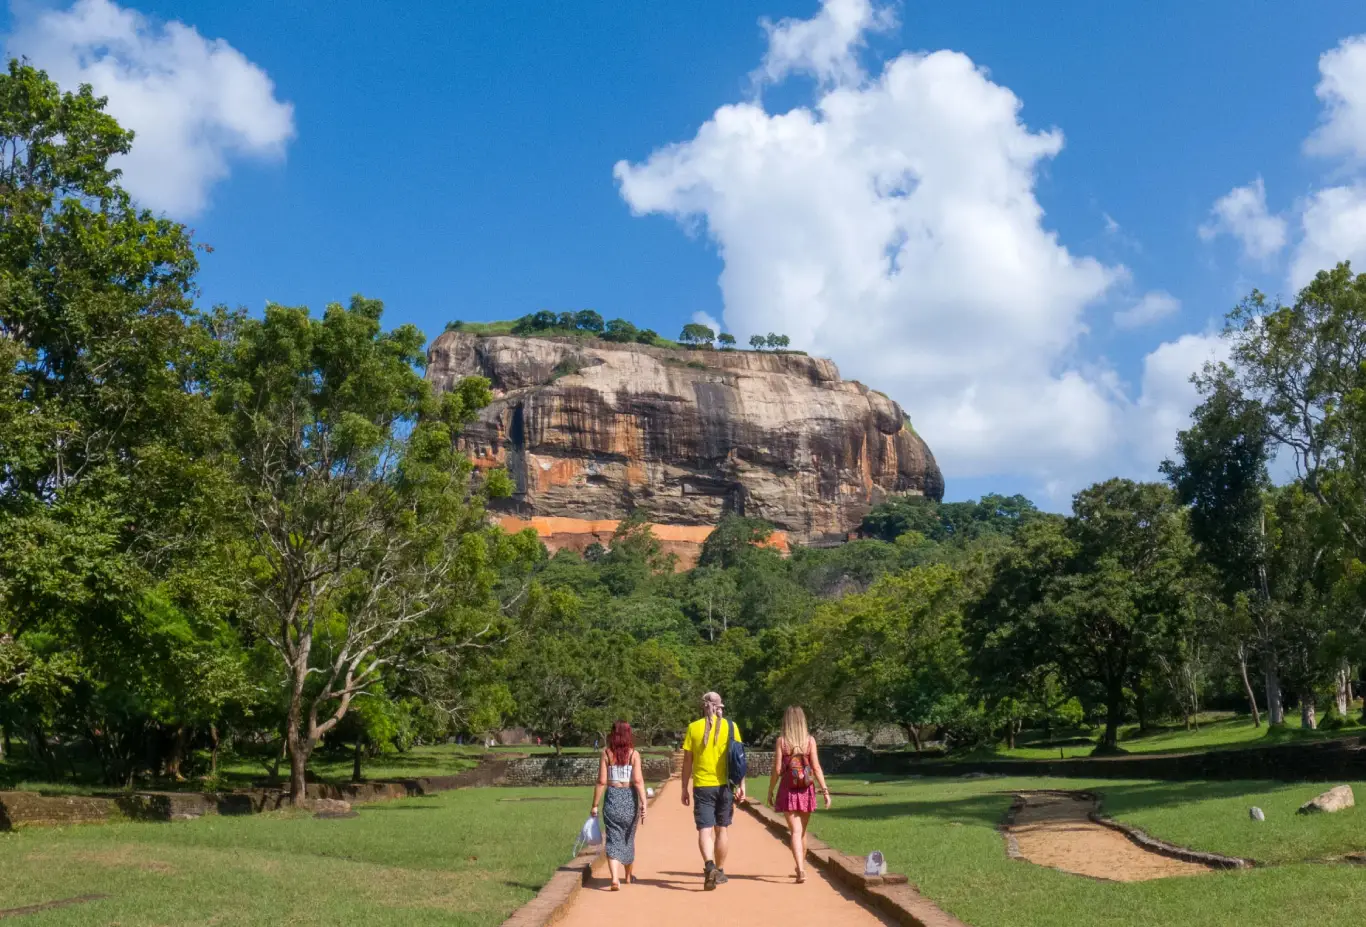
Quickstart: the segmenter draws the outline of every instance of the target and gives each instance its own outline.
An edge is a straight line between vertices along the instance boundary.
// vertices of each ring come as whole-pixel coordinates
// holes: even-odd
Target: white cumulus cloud
[[[1200,237],[1205,240],[1211,240],[1221,234],[1230,234],[1240,242],[1246,256],[1256,260],[1264,260],[1283,250],[1287,240],[1286,219],[1268,212],[1264,180],[1259,177],[1247,185],[1235,188],[1215,202],[1211,210],[1211,220],[1198,229]]]
[[[1115,314],[1114,321],[1119,328],[1137,328],[1177,313],[1181,306],[1180,300],[1165,291],[1158,290],[1146,293],[1132,306]]]
[[[815,18],[772,26],[763,72],[774,80],[798,71],[821,77],[811,105],[771,113],[758,100],[722,106],[687,140],[660,148],[640,163],[620,162],[614,168],[622,196],[636,215],[658,213],[706,230],[725,262],[720,281],[727,325],[732,332],[786,332],[795,346],[834,357],[844,371],[891,393],[906,407],[950,477],[1032,472],[1041,480],[1101,476],[1132,448],[1129,435],[1146,430],[1130,419],[1171,404],[1129,400],[1114,373],[1075,360],[1086,310],[1128,272],[1070,251],[1046,225],[1034,189],[1038,170],[1064,144],[1060,130],[1034,131],[1020,119],[1021,101],[961,52],[902,53],[873,76],[862,73],[854,56],[869,29],[883,28],[890,14],[863,1],[827,0]]]
[[[192,27],[177,21],[161,23],[107,0],[80,0],[67,9],[52,9],[25,3],[14,6],[14,29],[5,42],[10,55],[23,55],[68,90],[89,82],[97,94],[109,97],[108,111],[137,135],[131,153],[120,160],[125,186],[142,205],[183,218],[204,210],[213,184],[229,175],[231,161],[236,157],[279,158],[295,133],[292,106],[278,99],[268,74],[222,39],[206,39]]]
[[[1358,272],[1366,270],[1366,184],[1324,188],[1309,197],[1301,215],[1302,238],[1295,252],[1290,271],[1291,284],[1296,288],[1305,286],[1319,270],[1330,269],[1342,260],[1351,260]]]
[[[759,70],[752,76],[756,83],[777,83],[792,74],[807,74],[826,84],[855,83],[864,76],[857,58],[858,52],[864,47],[867,33],[890,29],[896,24],[892,7],[877,7],[869,0],[826,0],[818,14],[811,20],[785,18],[776,23],[766,20],[760,21],[768,38],[768,51]]]
[[[1328,269],[1343,260],[1352,260],[1358,271],[1366,270],[1366,176],[1362,175],[1366,159],[1366,34],[1347,38],[1319,58],[1320,79],[1315,92],[1325,107],[1321,124],[1304,144],[1307,153],[1335,160],[1339,178],[1343,173],[1351,178],[1346,183],[1317,190],[1303,201],[1299,218],[1301,236],[1290,261],[1289,282],[1295,289],[1308,283],[1319,270]]]
[[[1324,105],[1323,123],[1305,142],[1306,152],[1322,156],[1366,160],[1366,34],[1346,38],[1335,48],[1321,55],[1319,66],[1321,78],[1315,92]]]
[[[1131,459],[1142,461],[1157,461],[1174,456],[1175,433],[1190,426],[1190,413],[1199,402],[1199,395],[1190,378],[1209,362],[1227,361],[1229,354],[1228,343],[1219,335],[1188,334],[1161,345],[1144,359],[1141,394],[1131,419],[1136,427],[1130,437],[1132,445]]]

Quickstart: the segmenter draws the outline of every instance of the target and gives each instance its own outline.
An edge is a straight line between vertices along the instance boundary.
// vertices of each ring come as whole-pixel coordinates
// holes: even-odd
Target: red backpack
[[[802,754],[791,753],[789,744],[789,751],[785,761],[784,777],[789,792],[802,792],[811,788],[814,783],[812,772],[806,761],[806,757]]]

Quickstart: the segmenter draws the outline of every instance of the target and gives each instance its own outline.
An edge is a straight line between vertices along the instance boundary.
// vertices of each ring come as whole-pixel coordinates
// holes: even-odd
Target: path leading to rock
[[[691,809],[681,806],[678,780],[670,780],[650,809],[646,825],[636,832],[636,885],[623,885],[619,892],[609,892],[610,879],[598,877],[577,894],[567,916],[556,924],[565,927],[613,927],[620,924],[647,927],[695,927],[699,924],[739,924],[830,925],[856,927],[888,924],[807,863],[807,882],[795,884],[793,859],[785,844],[745,811],[736,809],[726,870],[730,882],[705,893]]]
[[[1018,856],[1035,864],[1095,878],[1123,882],[1204,874],[1212,871],[1208,866],[1167,857],[1141,848],[1117,831],[1091,821],[1087,815],[1097,807],[1093,798],[1075,795],[1042,792],[1021,794],[1024,804],[1014,812],[1013,822],[1007,827],[1008,839],[1013,839]]]

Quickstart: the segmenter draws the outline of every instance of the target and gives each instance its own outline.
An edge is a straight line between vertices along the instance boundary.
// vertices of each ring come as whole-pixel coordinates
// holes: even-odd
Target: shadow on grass
[[[955,798],[873,802],[862,804],[838,806],[824,813],[836,819],[879,821],[905,816],[932,818],[943,822],[994,827],[1000,824],[1013,796],[1019,792],[1045,788],[1069,790],[1068,780],[1059,779],[1032,785],[1025,779],[1018,788],[1001,788],[1000,784],[988,780],[983,782],[984,792]],[[1076,790],[1100,795],[1102,813],[1121,810],[1125,813],[1215,799],[1233,798],[1283,787],[1284,783],[1253,781],[1156,782],[1127,784],[1095,783],[1077,783]]]
[[[403,804],[363,804],[356,809],[366,813],[377,812],[406,812],[440,810],[442,806],[434,803],[415,803],[410,800],[401,800]]]

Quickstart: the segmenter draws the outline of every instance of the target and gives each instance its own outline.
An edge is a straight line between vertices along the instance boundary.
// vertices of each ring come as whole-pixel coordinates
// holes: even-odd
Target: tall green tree
[[[961,610],[964,603],[962,578],[951,566],[936,564],[884,577],[865,593],[851,595],[820,608],[804,635],[812,639],[794,670],[811,675],[825,694],[826,701],[838,704],[840,693],[848,699],[848,708],[857,721],[900,726],[919,752],[926,726],[953,722],[965,712],[970,691],[961,639]]]
[[[1267,413],[1260,403],[1240,393],[1232,370],[1225,365],[1210,365],[1196,380],[1204,398],[1192,415],[1192,426],[1178,434],[1176,445],[1178,459],[1164,461],[1160,468],[1172,483],[1180,501],[1190,507],[1190,528],[1203,560],[1213,568],[1220,581],[1226,614],[1247,613],[1256,639],[1252,641],[1227,622],[1231,646],[1255,725],[1260,726],[1259,712],[1248,673],[1248,655],[1250,644],[1260,653],[1270,723],[1280,723],[1283,712],[1280,689],[1276,610],[1271,607],[1268,577],[1264,494],[1270,483],[1267,471],[1269,439]],[[1245,604],[1235,611],[1235,599],[1245,597]]]
[[[181,722],[168,707],[185,678],[186,654],[212,645],[226,599],[218,582],[226,479],[220,456],[221,430],[204,389],[206,366],[217,348],[193,307],[195,247],[183,225],[138,208],[121,186],[113,160],[131,149],[134,136],[120,127],[87,85],[65,93],[42,72],[13,61],[0,80],[0,442],[0,664],[10,664],[9,688],[0,680],[0,712],[29,726],[30,740],[45,754],[53,734],[92,739],[110,780],[125,779]]]
[[[411,325],[383,332],[381,303],[356,297],[347,308],[333,303],[319,320],[303,309],[269,305],[262,319],[224,317],[230,351],[214,386],[218,402],[230,422],[247,537],[241,551],[245,617],[252,631],[270,644],[283,665],[287,689],[286,735],[291,761],[291,796],[296,803],[305,799],[305,769],[315,743],[339,723],[355,700],[401,658],[407,638],[421,638],[425,650],[483,647],[500,637],[501,614],[491,592],[498,577],[483,507],[488,496],[506,494],[511,486],[502,470],[477,478],[469,460],[455,450],[454,437],[491,398],[487,381],[472,377],[437,399],[421,378],[423,336]]]
[[[1183,509],[1168,486],[1113,479],[1085,489],[1074,497],[1073,514],[1061,525],[1045,519],[1023,528],[975,607],[968,638],[979,648],[978,672],[1010,672],[1023,683],[1041,672],[1056,672],[1071,692],[1104,706],[1106,723],[1101,749],[1115,750],[1126,703],[1126,692],[1137,686],[1174,623],[1191,614],[1186,601],[1193,551]]]

